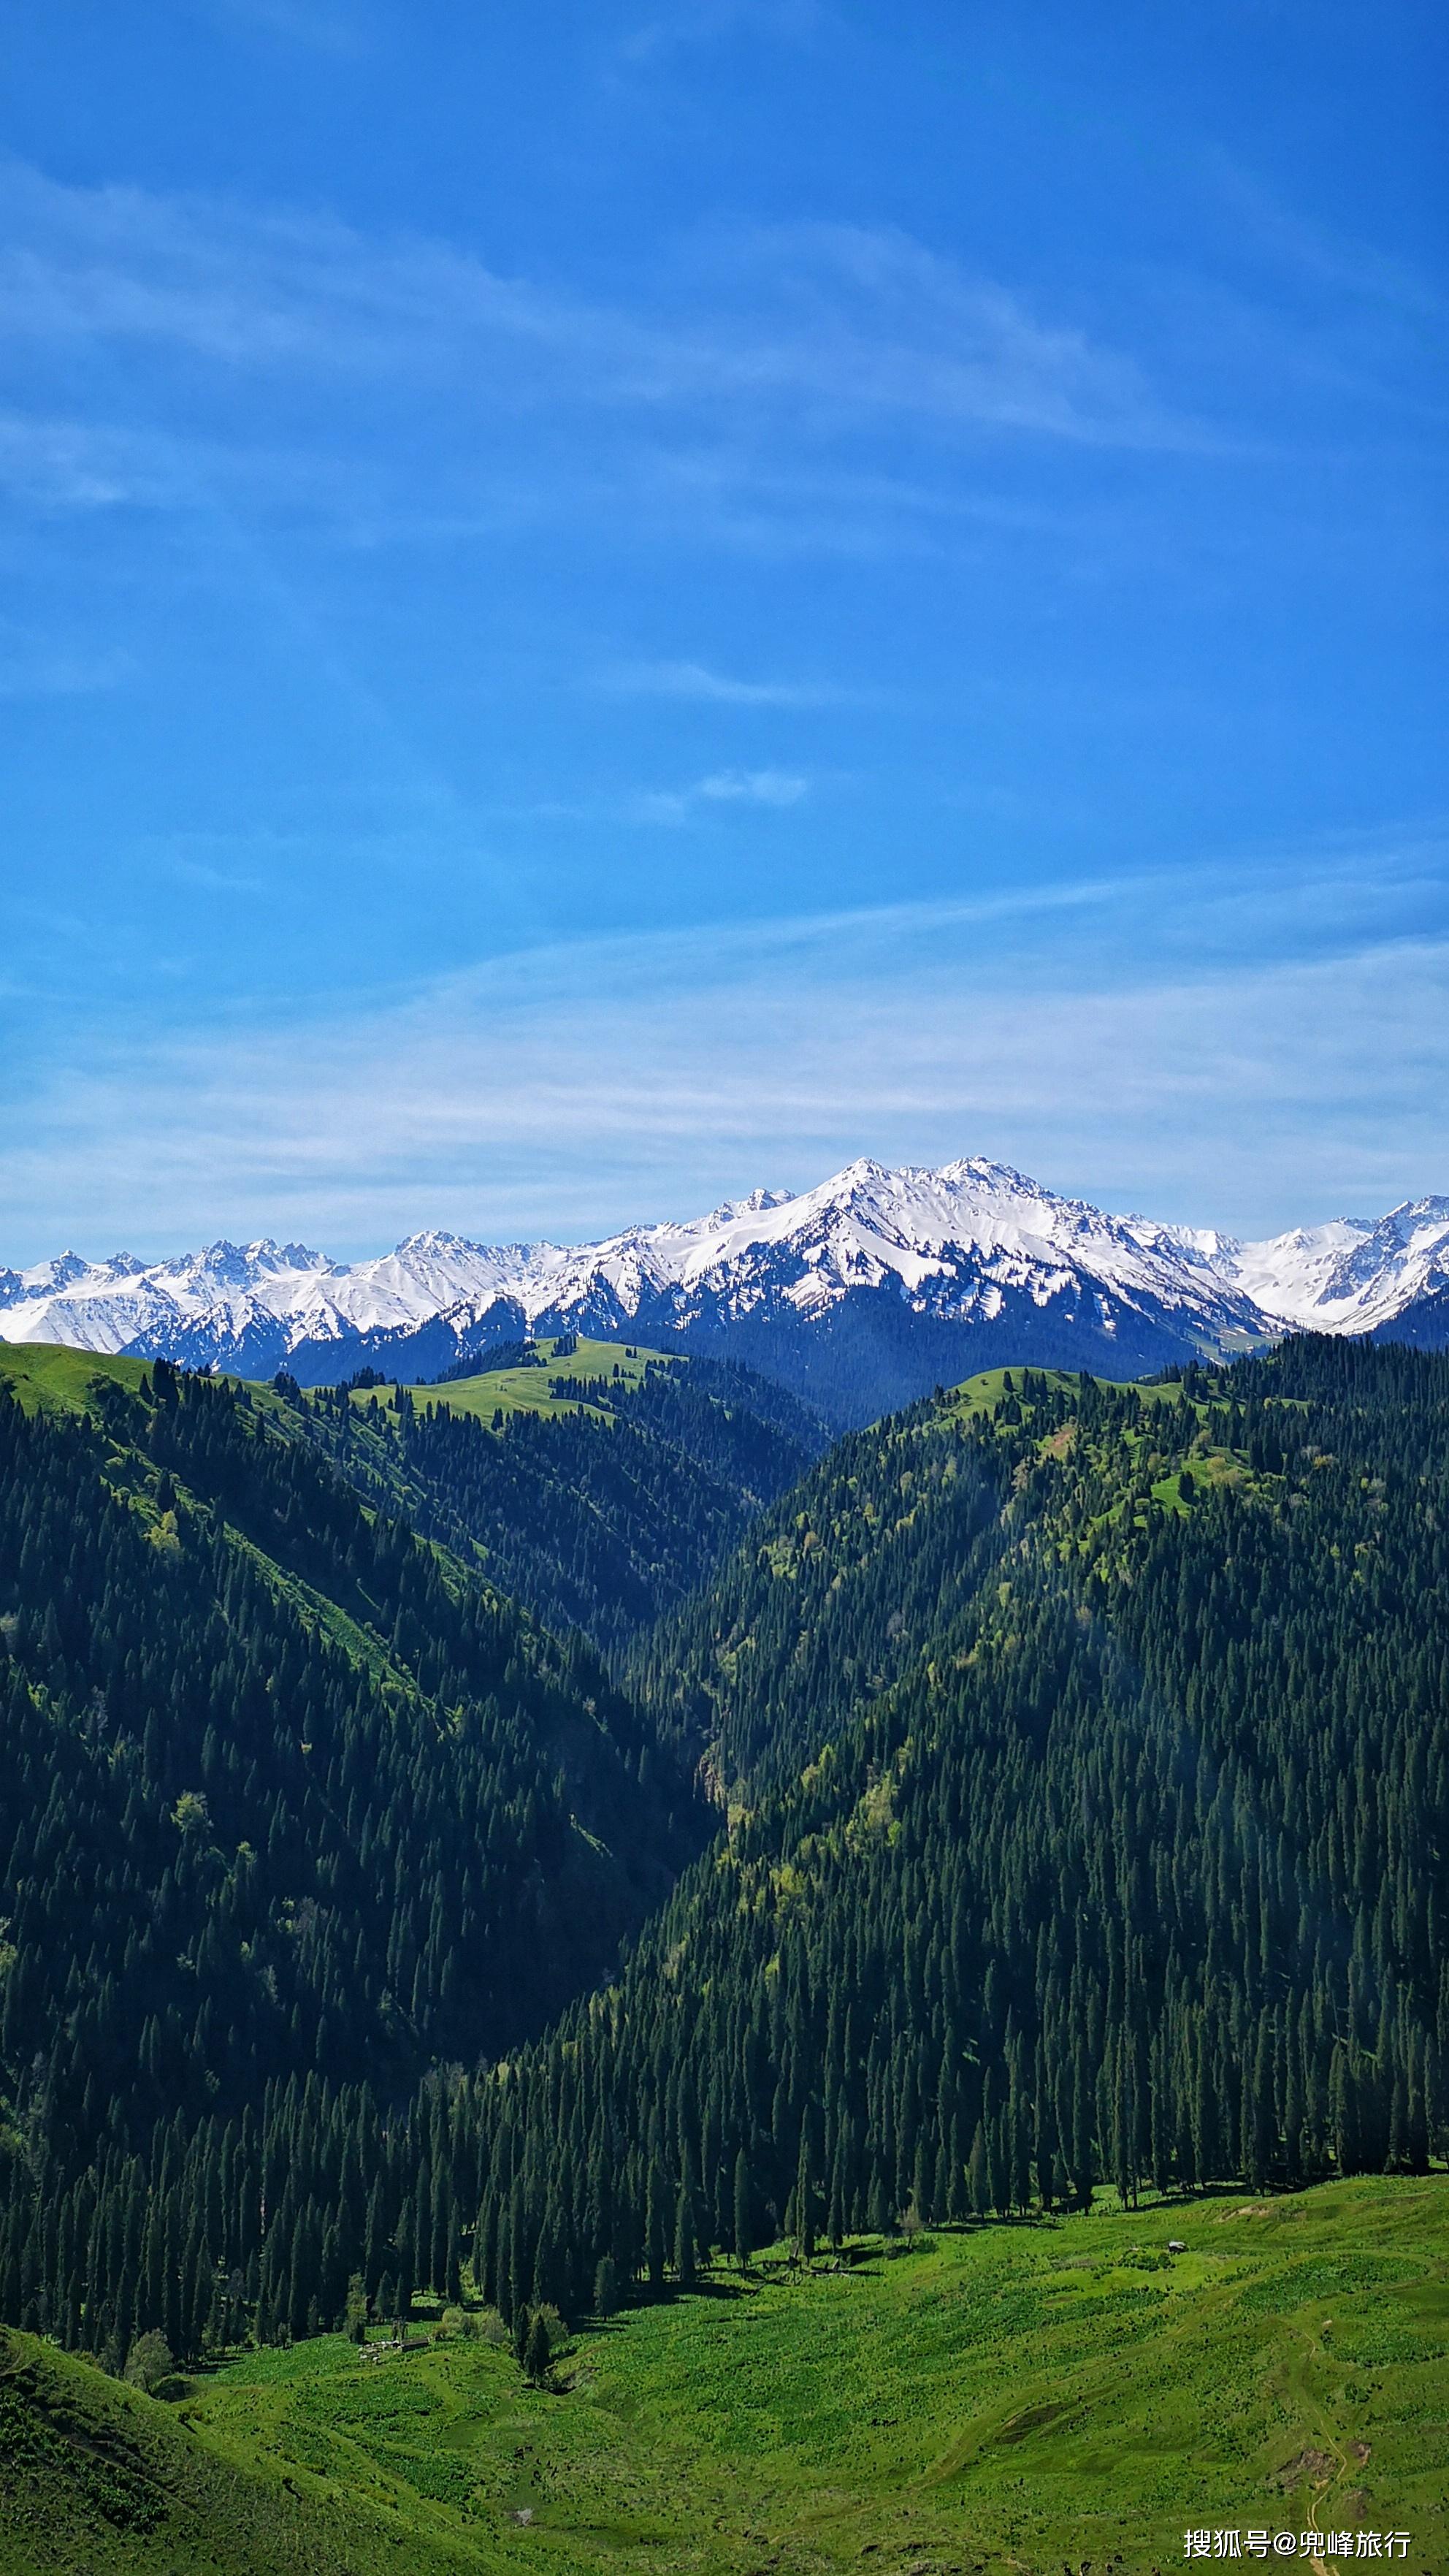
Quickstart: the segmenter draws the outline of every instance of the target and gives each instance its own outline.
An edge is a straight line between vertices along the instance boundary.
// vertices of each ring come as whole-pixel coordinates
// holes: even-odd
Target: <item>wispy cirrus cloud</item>
[[[365,50],[374,34],[374,12],[360,0],[201,0],[202,12],[213,21],[260,32],[267,36],[330,54],[351,55]]]
[[[0,410],[0,498],[21,510],[43,515],[134,510],[149,513],[188,513],[216,507],[284,506],[299,514],[363,528],[384,516],[379,478],[350,458],[326,455],[264,437],[241,439],[223,432],[184,433],[155,421],[112,423],[54,413],[26,413],[13,406]]]
[[[691,701],[709,705],[797,711],[857,704],[870,693],[835,682],[748,678],[719,672],[698,661],[685,659],[629,662],[613,665],[598,674],[593,685],[610,694]]]
[[[633,820],[674,825],[683,824],[703,810],[720,806],[750,806],[782,811],[799,805],[809,793],[809,781],[802,775],[773,768],[750,770],[727,769],[709,774],[683,789],[643,791],[629,800],[625,810]]]
[[[542,1231],[596,1233],[634,1217],[689,1212],[762,1179],[807,1183],[862,1150],[919,1162],[982,1149],[1105,1202],[1252,1232],[1396,1200],[1442,1183],[1449,1161],[1449,933],[1432,852],[1345,849],[1178,879],[1121,878],[988,892],[971,899],[585,941],[502,956],[464,972],[267,1019],[92,1039],[54,1078],[28,1067],[23,1115],[8,1119],[0,1159],[12,1261],[79,1233],[93,1250],[123,1233],[159,1250],[215,1232],[306,1231],[338,1251],[368,1248],[426,1222],[502,1239]],[[1281,945],[1271,959],[1256,948],[1264,903],[1275,909]]]
[[[811,781],[799,772],[764,766],[756,769],[724,768],[676,787],[640,787],[625,793],[578,798],[550,797],[521,807],[496,809],[494,819],[587,825],[681,826],[728,808],[751,808],[781,813],[801,805],[811,793]]]
[[[1004,285],[977,277],[893,228],[806,222],[718,234],[612,302],[501,274],[465,248],[417,236],[372,237],[331,218],[113,187],[68,187],[12,163],[0,186],[7,242],[0,259],[0,316],[12,337],[34,341],[110,340],[177,352],[227,369],[389,371],[404,363],[464,390],[469,406],[563,400],[641,410],[726,403],[756,415],[789,405],[802,429],[897,414],[962,429],[1028,434],[1092,445],[1194,447],[1208,435],[1157,396],[1135,361],[1072,324],[1041,318]],[[490,347],[508,350],[507,381],[476,363]]]

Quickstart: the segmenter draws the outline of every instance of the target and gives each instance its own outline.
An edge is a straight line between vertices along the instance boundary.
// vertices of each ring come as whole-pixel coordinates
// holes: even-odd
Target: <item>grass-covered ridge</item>
[[[455,2547],[480,2569],[536,2563],[576,2576],[785,2570],[816,2576],[841,2567],[1058,2570],[1063,2561],[1144,2569],[1181,2562],[1186,2526],[1412,2530],[1412,2565],[1435,2567],[1449,2537],[1439,2429],[1449,2409],[1449,2183],[1358,2181],[1268,2201],[1232,2197],[936,2237],[892,2260],[864,2247],[847,2269],[798,2273],[777,2252],[744,2277],[723,2268],[698,2292],[579,2335],[551,2394],[527,2388],[507,2352],[463,2341],[377,2360],[336,2339],[246,2361],[194,2386],[183,2412],[204,2442],[241,2470],[288,2478],[314,2504],[365,2504],[395,2531],[399,2569],[431,2564]]]
[[[82,1414],[95,1410],[98,1389],[113,1384],[134,1395],[148,1376],[150,1364],[142,1360],[92,1352],[59,1345],[0,1342],[0,1385],[6,1386],[27,1412],[43,1411]]]
[[[686,1371],[690,1364],[684,1356],[571,1334],[538,1338],[530,1364],[491,1369],[471,1377],[449,1377],[432,1385],[413,1385],[407,1389],[416,1404],[429,1404],[492,1422],[493,1415],[526,1412],[547,1420],[576,1413],[590,1392],[596,1389],[605,1393],[604,1419],[613,1420],[606,1403],[609,1393],[623,1393],[642,1384],[651,1370]],[[367,1403],[366,1393],[358,1388],[353,1401]]]

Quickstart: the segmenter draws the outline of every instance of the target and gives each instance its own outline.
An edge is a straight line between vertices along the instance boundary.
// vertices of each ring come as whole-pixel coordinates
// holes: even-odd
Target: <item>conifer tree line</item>
[[[154,2123],[144,2153],[125,2152],[104,2136],[99,2156],[67,2181],[52,2169],[49,2189],[30,2196],[13,2192],[0,2220],[0,2316],[120,2368],[141,2335],[160,2334],[177,2362],[222,2352],[251,2335],[265,2344],[406,2315],[416,2291],[459,2298],[468,2213],[478,2201],[480,2129],[459,2088],[431,2079],[403,2106],[383,2114],[370,2087],[293,2076],[269,2079],[237,2120],[175,2113]]]
[[[528,2348],[541,2308],[572,2316],[677,2287],[786,2233],[807,2251],[915,2215],[938,2224],[1236,2179],[1264,2189],[1356,2169],[1419,2171],[1449,2148],[1449,1944],[1435,1863],[1449,1824],[1449,1360],[1307,1338],[1265,1358],[1139,1390],[1017,1371],[989,1407],[944,1397],[847,1439],[758,1520],[716,1582],[647,1636],[618,1687],[581,1638],[563,1645],[350,1490],[281,1406],[158,1368],[138,1399],[101,1387],[89,1418],[0,1418],[0,2315],[121,2364],[138,2335],[159,2332],[177,2357],[403,2312],[412,2295],[477,2285]],[[686,1775],[701,1757],[730,1811],[708,1848]]]

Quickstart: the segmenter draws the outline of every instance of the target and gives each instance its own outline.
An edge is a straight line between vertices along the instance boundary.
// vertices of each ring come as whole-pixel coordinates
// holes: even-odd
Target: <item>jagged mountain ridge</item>
[[[149,1265],[121,1253],[94,1264],[71,1252],[31,1270],[0,1270],[0,1338],[49,1341],[262,1374],[285,1364],[307,1383],[336,1380],[367,1358],[419,1377],[523,1328],[577,1330],[726,1351],[814,1395],[845,1419],[997,1358],[1074,1364],[1125,1378],[1176,1359],[1232,1351],[1299,1325],[1349,1334],[1382,1331],[1449,1289],[1449,1198],[1423,1198],[1375,1220],[1347,1218],[1258,1242],[1101,1211],[979,1157],[932,1169],[858,1161],[807,1193],[759,1190],[696,1221],[637,1225],[599,1243],[482,1245],[443,1231],[419,1232],[382,1257],[346,1264],[298,1243],[220,1244]]]

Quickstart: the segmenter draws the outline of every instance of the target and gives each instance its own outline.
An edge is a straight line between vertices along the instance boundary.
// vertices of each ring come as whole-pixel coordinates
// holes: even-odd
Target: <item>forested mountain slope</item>
[[[843,1438],[819,1466],[759,1521],[714,1582],[637,1641],[627,1661],[629,1676],[670,1736],[706,1759],[724,1786],[753,1801],[764,1780],[793,1775],[855,1708],[904,1672],[957,1606],[973,1597],[1002,1546],[1000,1444],[962,1441],[956,1408],[919,1408]]]
[[[1241,2176],[1257,2188],[1361,2169],[1418,2171],[1448,2144],[1449,1939],[1439,1901],[1449,1796],[1449,1361],[1399,1350],[1310,1340],[1144,1390],[1001,1372],[847,1440],[760,1518],[713,1587],[636,1650],[633,1695],[388,1517],[373,1518],[303,1434],[293,1402],[113,1364],[110,1383],[71,1357],[16,1361],[31,1411],[0,1405],[0,1565],[3,1569],[0,2316],[117,2360],[148,2330],[179,2355],[309,2333],[360,2295],[391,2316],[418,2284],[455,2294],[464,2263],[509,2316],[689,2280],[706,2248],[992,2211]],[[701,1755],[728,1803],[718,1838],[666,1895],[701,1826],[684,1784]],[[652,1898],[663,1897],[612,1986],[597,1982]]]
[[[475,2264],[505,2310],[538,2295],[579,2307],[605,2254],[624,2278],[690,2277],[700,2247],[882,2224],[910,2205],[926,2220],[1089,2198],[1098,2182],[1184,2184],[1243,2174],[1256,2187],[1356,2169],[1419,2169],[1448,2143],[1449,1931],[1439,1899],[1449,1820],[1449,1362],[1306,1338],[1267,1357],[1140,1391],[1030,1373],[919,1408],[840,1448],[760,1526],[704,1604],[692,1604],[640,1664],[677,1723],[710,1731],[733,1803],[728,1838],[690,1871],[610,1992],[580,2005],[481,2089],[486,2186]]]
[[[133,2331],[161,2326],[178,2354],[246,2314],[306,2324],[339,2314],[350,2268],[399,2283],[433,2263],[434,2200],[416,2213],[417,2114],[394,2116],[437,2061],[473,2062],[516,2043],[604,1970],[701,1834],[688,1782],[581,1638],[565,1646],[398,1522],[371,1516],[272,1404],[170,1370],[16,1354],[0,1396],[0,2315],[123,2355]],[[457,2227],[442,2219],[442,2268],[456,2264]]]
[[[579,1627],[603,1649],[616,1649],[705,1581],[739,1539],[756,1511],[795,1483],[828,1443],[824,1425],[797,1398],[747,1371],[705,1360],[662,1359],[570,1337],[529,1349],[533,1364],[427,1386],[330,1388],[289,1394],[292,1419],[364,1497],[440,1541],[558,1632]]]

